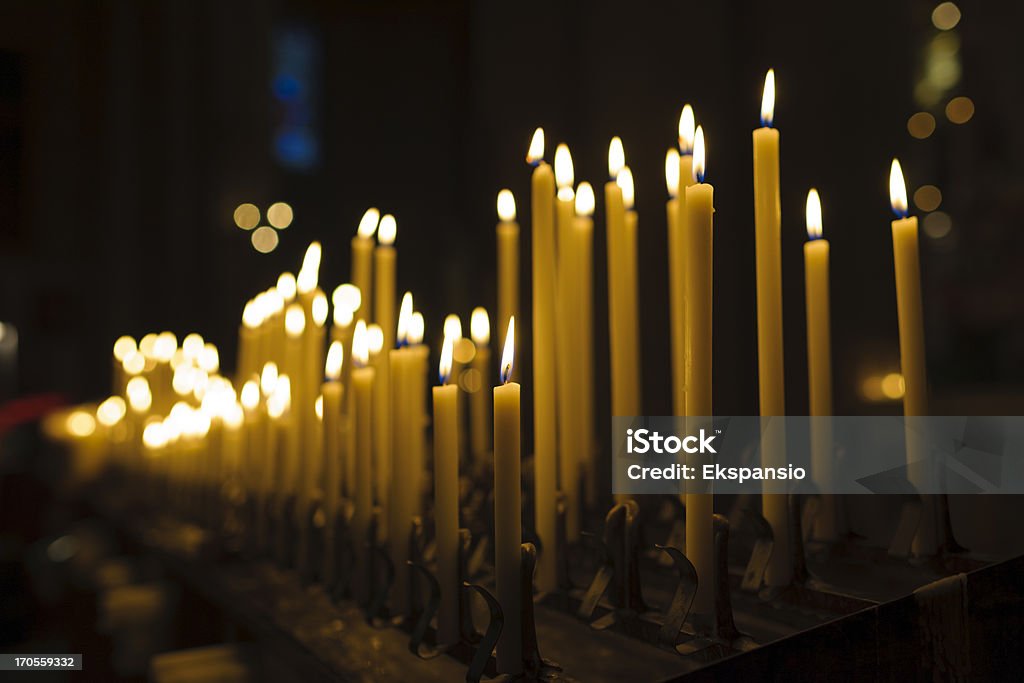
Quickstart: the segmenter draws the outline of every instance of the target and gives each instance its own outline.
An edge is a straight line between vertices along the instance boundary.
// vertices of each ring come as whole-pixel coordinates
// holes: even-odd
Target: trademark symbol
[[[722,432],[723,431],[719,429],[715,429],[715,433],[717,434],[721,434]]]

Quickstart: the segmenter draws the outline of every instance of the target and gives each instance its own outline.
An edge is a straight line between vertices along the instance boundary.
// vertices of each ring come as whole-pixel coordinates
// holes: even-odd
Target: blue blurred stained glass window
[[[281,165],[291,170],[304,171],[312,169],[318,164],[320,152],[319,118],[318,114],[319,94],[319,47],[315,36],[309,28],[299,25],[291,25],[276,30],[273,37],[271,92],[275,104],[274,111],[273,154]]]

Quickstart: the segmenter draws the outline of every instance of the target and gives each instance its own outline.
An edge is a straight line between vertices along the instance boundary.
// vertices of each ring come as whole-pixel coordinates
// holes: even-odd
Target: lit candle
[[[505,620],[497,645],[497,673],[516,674],[522,672],[522,611],[524,598],[521,585],[521,546],[522,542],[521,517],[520,384],[510,381],[513,366],[515,322],[513,317],[509,322],[502,358],[500,375],[502,384],[493,389],[494,409],[494,507],[496,586],[497,595]]]
[[[361,304],[357,310],[357,318],[369,321],[372,311],[373,257],[374,245],[372,237],[377,229],[380,218],[380,212],[375,208],[370,208],[365,212],[360,221],[356,234],[351,243],[352,255],[351,276],[353,284],[361,291]]]
[[[695,435],[701,427],[709,431],[712,412],[712,341],[713,186],[704,183],[705,167],[705,147],[702,127],[696,127],[693,154],[693,175],[696,183],[685,189],[685,197],[686,316],[686,358],[687,414],[699,419],[687,420],[687,432]],[[686,498],[686,555],[697,571],[698,587],[693,606],[694,614],[705,621],[714,613],[715,571],[713,533],[713,496],[709,485],[700,489],[688,490]],[[690,464],[701,464],[695,456],[689,456]]]
[[[577,389],[576,404],[578,430],[577,441],[578,465],[586,475],[586,499],[588,506],[593,506],[597,499],[595,450],[594,441],[594,363],[593,302],[593,216],[595,205],[595,196],[592,186],[587,182],[580,182],[575,197],[575,208],[576,216],[572,231],[574,243],[571,248],[576,255],[575,305],[573,309],[579,317],[573,333],[574,346],[579,356],[578,363],[579,373],[575,376]]]
[[[255,496],[260,484],[259,478],[264,462],[264,450],[266,446],[264,418],[265,414],[261,407],[259,381],[250,378],[242,387],[240,394],[240,399],[244,412],[243,441],[243,449],[246,454],[245,472],[243,477],[245,489],[248,496]]]
[[[568,542],[577,542],[580,530],[579,471],[579,441],[581,433],[580,413],[577,401],[579,391],[578,380],[581,363],[579,349],[573,342],[577,339],[575,327],[578,321],[576,304],[579,285],[578,270],[578,254],[573,251],[573,226],[575,215],[574,171],[570,151],[564,143],[556,148],[554,164],[556,182],[558,189],[555,206],[557,235],[556,306],[557,375],[558,415],[557,427],[560,488],[566,499],[566,531]]]
[[[497,199],[497,209],[499,220],[496,231],[498,250],[497,260],[498,280],[498,320],[501,325],[510,318],[519,316],[519,226],[516,220],[516,208],[514,196],[510,190],[504,189],[499,192]]]
[[[808,192],[806,207],[806,222],[808,239],[804,247],[808,376],[809,398],[809,415],[813,418],[832,416],[832,378],[830,332],[829,259],[830,249],[828,241],[822,237],[822,215],[819,194],[814,188]],[[824,492],[831,488],[833,471],[831,422],[827,419],[811,419],[810,430],[812,465],[818,489]],[[822,506],[814,528],[815,538],[834,542],[838,537],[835,496],[825,493],[821,498]]]
[[[287,307],[285,321],[287,341],[285,363],[283,367],[284,373],[289,378],[291,413],[300,412],[296,408],[305,392],[302,386],[303,344],[302,336],[306,325],[304,313],[300,304],[294,303]],[[303,469],[297,459],[306,457],[303,453],[301,422],[293,417],[290,421],[290,432],[288,440],[296,443],[296,458],[290,458],[283,463],[282,478],[285,494],[297,493],[299,472]]]
[[[123,394],[127,380],[127,375],[124,365],[124,361],[128,356],[137,352],[137,345],[135,339],[129,336],[121,336],[115,342],[113,348],[113,366],[112,393],[116,395]],[[0,323],[0,353],[3,353],[3,349],[11,343],[7,340],[10,333],[6,332],[7,327]]]
[[[391,511],[387,503],[393,463],[392,447],[392,392],[388,352],[395,347],[396,327],[396,251],[394,245],[397,228],[395,218],[388,213],[382,217],[377,229],[378,243],[374,260],[375,289],[374,298],[375,322],[383,334],[383,346],[384,352],[380,358],[375,388],[377,400],[374,424],[377,431],[375,437],[378,495],[384,517]]]
[[[368,366],[369,354],[366,323],[362,320],[358,320],[354,329],[352,358],[355,366],[351,375],[353,400],[351,405],[355,436],[354,442],[355,476],[354,492],[355,506],[352,522],[353,536],[353,546],[356,552],[358,569],[355,575],[354,590],[358,601],[363,602],[368,598],[369,585],[367,548],[369,527],[373,504],[372,460],[373,454],[373,432],[372,428],[374,369]]]
[[[785,416],[782,309],[779,166],[779,132],[772,127],[775,93],[774,71],[769,69],[765,81],[761,109],[761,127],[753,131],[753,147],[758,340],[759,393],[760,416],[765,417]],[[792,558],[789,528],[788,498],[773,481],[765,481],[762,512],[772,528],[775,545],[765,575],[766,584],[773,586],[787,586],[792,578]],[[763,466],[775,467],[785,464],[785,435],[782,423],[769,421],[762,430],[761,457]]]
[[[351,340],[355,313],[361,305],[361,291],[353,285],[345,283],[337,287],[332,294],[333,314],[333,322],[331,330],[331,341],[340,342],[348,357],[343,360],[341,382],[343,386],[348,386],[348,380],[351,370]],[[347,401],[343,395],[342,400],[342,409],[347,415]]]
[[[256,369],[258,346],[259,325],[261,321],[261,317],[254,300],[249,300],[243,309],[242,322],[239,328],[239,338],[236,382],[242,384],[250,378]]]
[[[384,353],[384,335],[379,325],[371,324],[367,326],[367,343],[369,351],[369,365],[375,369],[375,377],[373,395],[374,409],[372,427],[374,431],[373,490],[378,507],[378,533],[380,538],[385,538],[390,510],[389,504],[391,486],[390,473],[392,463],[390,453],[391,434],[381,428],[382,415],[387,414],[388,419],[386,424],[390,424],[391,411],[390,394],[382,390],[382,376],[389,371],[390,362],[388,353]],[[387,451],[382,444],[382,439],[386,441]],[[382,459],[384,452],[388,454],[387,460]]]
[[[534,489],[536,531],[544,550],[539,554],[535,576],[535,584],[539,592],[555,591],[557,580],[556,518],[555,501],[557,486],[556,388],[554,292],[555,288],[555,238],[554,219],[555,181],[551,166],[543,162],[544,146],[543,130],[538,128],[533,137],[526,160],[535,167],[531,179],[532,260],[533,268],[532,302],[534,421]]]
[[[333,341],[330,347],[325,364],[325,380],[321,387],[323,400],[324,460],[324,484],[325,488],[324,503],[328,531],[331,532],[337,515],[343,469],[342,456],[341,406],[343,390],[341,379],[344,360],[344,350],[341,341]]]
[[[438,613],[438,644],[456,643],[460,638],[459,608],[461,589],[459,571],[459,483],[458,466],[459,446],[457,401],[458,397],[458,386],[447,384],[452,364],[453,339],[446,337],[442,347],[439,369],[440,386],[433,387],[432,394],[433,398],[434,506],[435,528],[437,543],[438,579],[441,590],[441,600]]]
[[[667,206],[670,292],[670,315],[673,383],[673,410],[675,415],[686,415],[685,354],[685,262],[685,188],[694,182],[692,170],[695,123],[692,107],[686,103],[681,113],[678,126],[678,150],[670,150],[666,157],[666,183],[670,199]]]
[[[609,146],[608,160],[609,180],[605,186],[608,273],[609,333],[609,346],[611,365],[611,407],[613,416],[630,416],[638,414],[638,380],[636,347],[631,349],[631,340],[635,340],[635,329],[630,330],[628,321],[635,315],[629,309],[635,309],[636,301],[629,301],[627,249],[626,209],[622,189],[617,181],[625,163],[622,143],[618,137],[614,137]]]
[[[486,310],[478,306],[471,314],[470,327],[471,337],[476,349],[472,363],[472,367],[478,380],[475,385],[475,390],[470,394],[471,434],[472,454],[476,462],[480,462],[490,452],[491,392],[487,391],[485,383],[490,376],[490,323]]]

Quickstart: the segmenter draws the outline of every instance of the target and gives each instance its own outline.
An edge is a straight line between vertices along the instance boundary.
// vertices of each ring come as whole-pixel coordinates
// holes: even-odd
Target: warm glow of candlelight
[[[443,330],[444,337],[450,337],[455,340],[461,339],[463,335],[461,321],[456,314],[450,314],[444,319]]]
[[[500,220],[504,222],[516,221],[516,208],[514,196],[510,190],[506,189],[499,190],[497,198],[497,212]]]
[[[574,171],[572,159],[570,151],[567,145],[563,143],[557,146],[554,158],[554,168],[556,184],[560,191],[564,189],[571,190],[574,183]]]
[[[693,177],[696,183],[702,183],[705,177],[706,161],[705,140],[702,126],[698,126],[695,132],[693,152]]]
[[[453,361],[453,355],[454,341],[451,337],[446,335],[443,341],[439,364],[439,382],[442,386],[446,384],[451,372]]]
[[[73,436],[82,438],[90,436],[95,430],[96,422],[92,415],[82,410],[76,410],[69,414],[66,420],[66,427],[69,433]]]
[[[370,238],[377,229],[380,218],[380,214],[378,209],[370,207],[363,215],[359,223],[357,231],[358,236],[364,238]]]
[[[120,336],[115,342],[113,348],[113,356],[117,361],[122,362],[132,353],[137,352],[137,345],[135,339],[129,336]],[[2,339],[3,334],[0,334],[0,339]]]
[[[285,326],[286,334],[291,338],[296,338],[302,335],[305,328],[305,316],[301,305],[297,303],[293,303],[288,306],[285,316]]]
[[[624,207],[627,210],[633,210],[635,201],[635,188],[633,175],[629,166],[624,166],[616,181],[622,192]]]
[[[894,158],[891,166],[889,184],[889,190],[891,207],[894,213],[899,217],[906,217],[908,213],[908,207],[906,186],[901,166],[898,160]]]
[[[363,320],[359,320],[356,324],[353,334],[351,351],[353,360],[359,368],[367,365],[369,360],[369,350],[366,325]]]
[[[386,246],[394,245],[397,231],[397,224],[393,215],[387,214],[381,218],[377,231],[379,244]]]
[[[152,353],[152,357],[156,360],[162,362],[169,362],[177,348],[177,340],[175,335],[170,332],[166,331],[160,333],[157,337],[153,346]]]
[[[275,389],[279,378],[279,372],[276,363],[272,362],[267,362],[264,366],[260,378],[260,388],[264,397],[269,397]]]
[[[511,379],[514,360],[515,343],[514,339],[515,335],[515,319],[513,315],[509,320],[503,350],[500,374],[502,384],[506,383]]]
[[[772,126],[774,112],[775,98],[775,75],[773,69],[769,69],[765,77],[761,107],[761,122],[762,126],[768,127]]]
[[[538,164],[543,158],[545,145],[544,132],[542,128],[538,127],[532,137],[526,158],[527,163],[534,165]]]
[[[411,345],[417,345],[422,343],[425,331],[425,323],[424,318],[421,312],[416,311],[412,314],[409,325],[408,342]]]
[[[319,242],[313,241],[308,247],[305,253],[302,266],[296,279],[296,288],[299,294],[307,294],[311,292],[317,287],[322,254],[322,248]]]
[[[289,408],[291,399],[291,393],[290,378],[285,374],[279,376],[274,390],[267,401],[267,410],[270,417],[276,419],[281,418]]]
[[[146,360],[144,355],[139,351],[135,351],[126,356],[122,362],[122,366],[126,373],[133,375],[137,375],[145,369]]]
[[[119,396],[111,396],[102,402],[98,407],[96,413],[96,417],[100,424],[106,427],[111,427],[117,424],[125,415],[127,411],[127,406],[123,398]]]
[[[205,343],[203,348],[199,353],[196,359],[197,364],[201,369],[210,374],[215,373],[219,371],[219,353],[215,345],[211,343]]]
[[[595,197],[592,186],[588,182],[584,181],[578,186],[575,198],[575,211],[578,216],[584,216],[588,217],[593,215],[595,207]]]
[[[397,328],[396,340],[399,346],[407,344],[409,335],[409,328],[413,311],[413,298],[411,292],[405,292],[401,301],[398,319]]]
[[[256,380],[250,379],[244,383],[240,396],[241,403],[244,408],[249,411],[255,410],[258,406],[260,398],[260,391],[259,384]]]
[[[340,341],[335,341],[330,344],[325,365],[325,375],[328,380],[336,381],[340,379],[342,370],[344,357],[343,346]]]
[[[367,346],[371,355],[377,355],[383,350],[384,344],[384,337],[382,328],[376,324],[372,324],[367,327]]]
[[[817,190],[812,188],[808,193],[806,204],[806,222],[808,237],[812,240],[820,239],[822,235],[822,219],[820,198]]]
[[[679,153],[675,148],[671,148],[666,152],[665,161],[665,175],[666,187],[670,198],[674,198],[678,195],[680,175],[679,174]]]
[[[279,314],[284,310],[286,303],[282,295],[275,287],[270,287],[265,293],[265,318]]]
[[[251,299],[246,304],[243,309],[242,320],[243,326],[247,329],[256,329],[262,322],[262,314],[255,300]]]
[[[141,413],[148,411],[152,404],[152,395],[148,381],[145,377],[138,376],[131,379],[126,386],[126,393],[129,405],[134,412]]]
[[[189,360],[196,360],[203,349],[204,343],[202,336],[197,333],[189,333],[183,340],[181,346],[181,350],[184,357]]]
[[[142,438],[143,444],[149,449],[154,450],[166,447],[168,439],[167,432],[162,421],[157,421],[146,425],[143,431]]]
[[[695,136],[695,119],[693,110],[691,105],[687,104],[683,107],[678,124],[678,137],[679,153],[684,155],[692,153]]]
[[[623,145],[621,140],[617,135],[610,140],[608,155],[608,171],[610,179],[616,179],[625,164],[625,158]]]
[[[276,287],[285,302],[290,302],[295,298],[297,291],[297,284],[295,276],[289,272],[282,272],[278,279]]]
[[[321,292],[317,292],[311,304],[311,316],[314,323],[317,327],[323,327],[326,322],[329,312],[329,307],[326,295]]]
[[[361,291],[356,285],[345,283],[336,287],[332,294],[332,302],[335,308],[345,308],[351,311],[357,310],[361,305]]]
[[[226,403],[221,412],[221,417],[225,426],[230,429],[240,429],[244,421],[244,412],[241,405],[237,402],[231,401]]]
[[[489,343],[490,333],[490,326],[489,317],[486,310],[482,307],[477,307],[472,311],[470,325],[471,337],[474,343],[479,346],[484,346]]]
[[[141,338],[139,342],[138,349],[147,359],[153,357],[153,348],[156,342],[157,336],[155,333],[148,333]]]
[[[314,405],[314,410],[317,418],[321,420],[323,419],[323,395],[321,394],[317,396]]]

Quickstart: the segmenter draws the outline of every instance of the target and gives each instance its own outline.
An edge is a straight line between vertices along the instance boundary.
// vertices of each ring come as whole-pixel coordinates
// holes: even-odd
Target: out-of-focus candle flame
[[[894,158],[891,165],[889,184],[889,190],[891,207],[893,211],[898,217],[903,218],[908,215],[908,207],[906,186],[901,166],[898,160]]]
[[[557,146],[554,158],[554,168],[556,183],[557,187],[561,190],[567,188],[571,190],[574,184],[574,171],[572,159],[570,151],[567,145],[563,143]]]
[[[270,417],[276,419],[282,417],[290,407],[291,395],[290,378],[285,373],[279,376],[274,390],[267,401],[267,410]]]
[[[255,410],[258,406],[260,398],[260,391],[259,384],[256,380],[250,379],[245,382],[242,388],[240,399],[243,407],[249,411]]]
[[[413,311],[413,298],[411,292],[405,292],[401,301],[397,325],[397,329],[396,340],[399,347],[408,344],[409,328]]]
[[[203,348],[199,353],[196,359],[197,364],[201,369],[210,374],[215,373],[219,371],[219,353],[215,345],[211,343],[205,343]]]
[[[515,349],[515,318],[511,315],[508,325],[503,349],[500,374],[502,384],[509,382],[511,378],[513,369]]]
[[[314,323],[317,327],[323,327],[326,322],[329,312],[329,307],[326,295],[322,292],[317,292],[315,295],[311,304],[311,316]]]
[[[692,166],[693,172],[693,178],[695,182],[702,183],[705,177],[706,161],[706,155],[704,134],[702,126],[698,126],[695,132],[693,152],[693,162]]]
[[[229,401],[223,408],[221,416],[225,426],[230,429],[239,429],[243,425],[244,419],[244,412],[241,405],[235,401]]]
[[[204,341],[201,335],[197,333],[190,333],[183,339],[180,350],[181,350],[185,359],[192,360],[197,359],[204,346]]]
[[[411,345],[417,345],[421,344],[424,336],[425,328],[425,323],[424,318],[421,312],[416,311],[412,314],[409,325],[408,343]]]
[[[774,69],[769,69],[765,78],[761,106],[761,110],[760,117],[762,126],[767,127],[772,127],[775,101],[775,78]]]
[[[313,241],[308,247],[303,260],[302,266],[296,279],[296,288],[298,293],[303,294],[307,294],[313,291],[317,286],[322,255],[322,249],[319,242]]]
[[[543,128],[538,127],[533,134],[526,158],[527,163],[536,166],[543,160],[545,143]]]
[[[674,198],[678,195],[680,175],[679,166],[679,152],[674,148],[670,148],[667,152],[665,158],[665,175],[666,187],[670,198]]]
[[[446,337],[451,337],[455,342],[463,337],[461,321],[457,314],[450,314],[444,319],[443,330],[443,335]]]
[[[343,346],[340,341],[334,341],[330,345],[326,359],[325,368],[325,375],[328,380],[335,381],[340,379],[343,365],[344,355]]]
[[[264,397],[269,397],[275,389],[279,378],[279,372],[276,363],[272,362],[267,362],[264,366],[260,378],[260,387]]]
[[[693,110],[691,105],[687,104],[683,107],[678,124],[678,137],[679,153],[684,155],[692,153],[695,135],[695,119]]]
[[[322,420],[324,415],[323,410],[323,395],[321,394],[317,396],[314,404],[314,408],[316,416],[319,420]]]
[[[265,303],[266,309],[265,318],[270,316],[279,314],[284,311],[286,303],[282,295],[275,287],[270,287],[265,293]]]
[[[295,276],[289,272],[282,272],[278,278],[276,287],[278,292],[286,302],[290,302],[295,298],[297,291],[297,284]]]
[[[397,225],[396,220],[393,215],[387,214],[381,218],[377,233],[378,235],[378,241],[380,245],[389,246],[394,244],[397,231]]]
[[[585,181],[580,183],[577,189],[575,197],[575,210],[577,215],[588,217],[592,216],[595,208],[595,196],[591,184]]]
[[[625,209],[630,210],[634,209],[635,199],[635,188],[633,175],[629,166],[624,166],[616,181],[622,192],[624,205]]]
[[[442,386],[446,384],[451,372],[453,361],[454,340],[449,336],[445,335],[442,346],[439,364],[439,382]]]
[[[497,198],[497,212],[500,220],[504,222],[516,221],[516,208],[514,196],[510,190],[506,189],[499,190]]]
[[[365,211],[358,225],[357,234],[360,238],[369,239],[377,229],[380,218],[379,210],[371,207]]]
[[[369,361],[369,350],[366,323],[361,319],[357,321],[353,334],[351,354],[354,362],[357,367],[363,367],[367,365]]]
[[[137,375],[145,369],[146,360],[144,355],[139,351],[135,351],[126,356],[122,363],[122,367],[124,368],[125,372],[131,375]]]
[[[126,393],[129,405],[134,413],[143,413],[149,410],[152,404],[152,395],[148,381],[145,377],[138,376],[130,379],[126,387]]]
[[[361,293],[359,288],[353,284],[345,283],[336,287],[332,294],[332,302],[335,308],[346,308],[353,312],[361,306]]]
[[[95,430],[96,422],[92,415],[82,410],[75,410],[69,414],[66,420],[66,427],[69,433],[73,436],[81,438],[90,436]]]
[[[293,303],[288,306],[285,316],[285,326],[286,334],[291,338],[297,338],[303,334],[305,327],[305,315],[301,305],[297,303]]]
[[[470,325],[471,337],[474,343],[478,346],[484,346],[489,343],[490,333],[490,328],[489,317],[486,310],[482,307],[477,307],[472,311]]]
[[[165,331],[160,333],[153,344],[152,353],[154,359],[160,362],[169,362],[173,356],[174,352],[177,348],[177,341],[176,337],[173,333]]]
[[[96,413],[96,417],[99,423],[106,427],[111,427],[117,424],[125,415],[127,411],[127,405],[123,398],[119,396],[111,396],[102,402],[98,407]]]
[[[384,345],[384,337],[382,328],[377,324],[372,324],[367,327],[367,343],[370,354],[374,356],[382,352]]]
[[[156,343],[157,335],[154,333],[148,333],[140,339],[138,347],[140,352],[148,359],[153,358],[153,348]]]
[[[135,339],[126,335],[118,338],[115,342],[113,348],[113,356],[117,361],[122,362],[127,358],[129,354],[137,351],[137,345]],[[0,334],[0,339],[2,339],[2,334]]]
[[[608,168],[609,178],[613,180],[617,178],[622,169],[625,164],[625,158],[623,145],[621,140],[617,135],[610,140],[608,155]]]
[[[243,326],[247,329],[252,330],[258,328],[262,321],[262,313],[254,298],[247,302],[243,310],[242,320]]]
[[[820,198],[817,190],[812,188],[808,193],[806,204],[806,226],[809,239],[813,240],[820,239],[822,235],[822,219]]]
[[[143,431],[142,439],[143,443],[148,449],[157,450],[166,446],[168,441],[167,432],[162,421],[156,421],[146,425]]]

